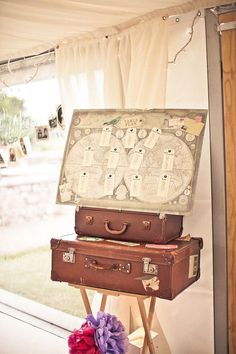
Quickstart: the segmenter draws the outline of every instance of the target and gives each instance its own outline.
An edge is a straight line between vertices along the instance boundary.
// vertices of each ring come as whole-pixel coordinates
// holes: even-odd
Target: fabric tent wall
[[[211,187],[209,126],[207,121],[200,163],[194,207],[191,215],[184,217],[184,235],[189,233],[194,237],[203,237],[204,247],[201,253],[201,276],[199,280],[179,295],[172,302],[160,299],[157,300],[156,310],[153,327],[159,334],[159,346],[160,354],[209,354],[214,353],[213,282],[212,245]],[[166,108],[189,108],[208,109],[207,72],[205,37],[205,21],[203,16],[194,27],[194,36],[192,41],[185,51],[180,54],[175,65],[169,63],[167,73]],[[175,54],[186,42],[194,13],[188,13],[180,16],[180,22],[176,23],[174,17],[169,23],[169,38],[168,45],[170,62]],[[139,312],[136,304],[132,302],[131,309],[132,317],[131,330],[141,324],[141,319],[137,317]],[[117,299],[115,303],[110,304],[110,310],[114,312],[120,304]],[[124,321],[128,310],[119,308],[120,315]]]
[[[201,256],[201,278],[197,282],[187,289],[174,300],[170,303],[159,299],[157,306],[157,310],[158,317],[171,349],[171,353],[176,354],[209,354],[214,352],[213,303],[213,278],[212,251],[212,230],[211,197],[210,154],[209,128],[207,123],[207,128],[205,132],[197,184],[194,207],[191,215],[184,217],[184,234],[190,234],[196,237],[203,237],[204,246]],[[205,23],[204,18],[201,18],[194,28],[194,34],[193,39],[185,51],[180,54],[175,65],[169,64],[168,69],[166,103],[166,107],[170,108],[195,108],[208,109],[207,72],[205,38]],[[179,23],[172,22],[169,28],[169,57],[172,61],[173,55],[184,43],[189,31],[193,14],[189,14],[181,15]]]
[[[80,38],[93,38],[98,35],[112,34],[122,29],[130,27],[145,17],[149,19],[158,16],[178,14],[195,10],[201,8],[207,8],[216,6],[220,4],[233,2],[228,0],[147,0],[143,1],[137,0],[119,0],[119,2],[114,0],[91,0],[87,1],[79,0],[60,0],[56,1],[46,0],[39,0],[35,1],[29,0],[14,0],[8,1],[4,0],[0,0],[0,62],[43,52],[62,44],[63,41],[69,41]]]
[[[193,236],[203,236],[204,244],[201,262],[201,276],[200,280],[187,289],[173,301],[169,301],[158,299],[154,327],[158,329],[160,323],[163,333],[159,339],[160,354],[170,353],[175,354],[208,354],[213,353],[214,336],[213,331],[213,299],[212,276],[212,237],[211,214],[211,193],[209,139],[209,132],[207,127],[205,134],[194,206],[192,215],[184,217],[184,234],[189,233]],[[193,38],[186,50],[179,55],[175,65],[169,63],[167,73],[166,100],[166,108],[208,108],[206,51],[205,44],[205,23],[202,16],[195,25]],[[180,21],[176,23],[174,18],[168,19],[169,37],[168,41],[169,57],[170,62],[174,55],[188,40],[192,21],[196,13],[188,13],[180,16]],[[131,306],[132,319],[136,319],[131,324],[132,329],[140,324],[140,319],[136,317],[138,313],[136,305],[127,301],[122,306],[122,297],[111,302],[107,310],[118,314],[121,320],[127,323],[128,302]],[[70,82],[63,79],[63,94],[67,96],[66,85]],[[155,107],[155,102],[150,105],[141,107],[146,108]],[[157,103],[156,107],[161,107]]]
[[[56,51],[56,61],[64,114],[67,121],[71,117],[73,108],[150,108],[163,107],[165,102],[166,77],[167,61],[167,23],[160,18],[156,18],[149,21],[136,25],[113,36],[103,37],[95,40],[79,41],[69,44],[60,46]]]

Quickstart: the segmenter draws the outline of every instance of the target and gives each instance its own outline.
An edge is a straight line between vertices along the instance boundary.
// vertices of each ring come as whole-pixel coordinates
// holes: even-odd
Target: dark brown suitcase
[[[83,207],[78,209],[75,213],[75,232],[79,235],[98,236],[107,239],[116,239],[124,241],[141,242],[160,243],[158,244],[166,243],[178,237],[182,234],[182,223],[183,217],[179,215],[163,215],[155,213],[150,213],[126,211],[120,211],[115,210]]]
[[[173,241],[167,245],[153,245],[147,244],[133,245],[105,240],[96,242],[94,238],[90,241],[67,239],[51,239],[52,261],[52,266],[51,279],[55,281],[60,281],[90,287],[119,291],[136,294],[158,297],[171,300],[191,284],[199,279],[200,273],[200,250],[202,247],[202,238],[193,238],[189,241],[183,241],[177,240]],[[159,247],[176,247],[176,249],[159,249]],[[153,246],[156,248],[149,248]]]

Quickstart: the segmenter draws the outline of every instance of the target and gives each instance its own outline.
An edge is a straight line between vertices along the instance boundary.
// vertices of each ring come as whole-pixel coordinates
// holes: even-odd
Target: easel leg
[[[81,288],[80,289],[80,290],[82,298],[86,311],[87,315],[90,314],[92,314],[92,312],[88,297],[85,289]]]
[[[148,314],[148,322],[150,330],[151,330],[152,322],[155,309],[156,299],[155,297],[151,297],[149,309]],[[144,341],[142,354],[145,354],[147,349],[147,341],[146,334],[144,340]]]
[[[106,304],[107,299],[107,295],[105,293],[104,295],[103,293],[100,307],[100,311],[104,312]]]
[[[143,299],[137,297],[137,299],[141,316],[145,332],[145,336],[147,343],[147,344],[149,348],[150,354],[156,354],[154,346],[151,335],[148,320],[146,313]]]

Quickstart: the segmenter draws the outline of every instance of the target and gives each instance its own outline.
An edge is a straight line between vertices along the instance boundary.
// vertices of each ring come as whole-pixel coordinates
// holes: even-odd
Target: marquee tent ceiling
[[[13,59],[37,54],[55,47],[64,41],[70,41],[82,37],[94,37],[114,33],[139,21],[157,15],[179,14],[185,12],[205,7],[210,7],[227,3],[231,3],[230,1],[204,0],[194,0],[192,1],[180,0],[76,0],[0,0],[0,63],[6,62]]]

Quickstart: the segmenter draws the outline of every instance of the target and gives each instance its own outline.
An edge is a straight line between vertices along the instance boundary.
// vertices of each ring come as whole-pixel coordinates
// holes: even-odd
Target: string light
[[[192,22],[189,34],[190,36],[188,40],[184,45],[184,46],[179,49],[175,55],[173,60],[169,61],[168,60],[168,64],[176,64],[176,61],[179,54],[185,50],[185,49],[189,44],[192,40],[194,31],[194,26],[197,19],[197,18],[201,16],[201,12],[199,10],[194,17]],[[179,19],[180,18],[176,18],[176,22],[180,22],[179,21]],[[178,21],[177,20],[178,19]]]
[[[27,84],[33,81],[37,75],[39,70],[40,65],[41,65],[47,62],[47,61],[50,62],[51,60],[51,54],[55,52],[52,52],[52,49],[49,49],[47,52],[43,53],[43,59],[37,63],[35,63],[32,65],[35,69],[32,75],[25,79],[25,83]],[[8,73],[12,76],[15,75],[15,74],[17,70],[12,71],[11,64],[13,64],[9,58],[6,64]],[[41,54],[26,58],[22,58],[14,62],[17,62],[15,63],[22,61],[23,59],[23,63],[26,63],[27,61],[28,60],[36,58],[40,58]],[[0,82],[6,87],[8,88],[10,87],[4,80],[0,78]]]

